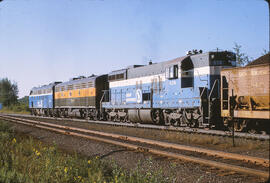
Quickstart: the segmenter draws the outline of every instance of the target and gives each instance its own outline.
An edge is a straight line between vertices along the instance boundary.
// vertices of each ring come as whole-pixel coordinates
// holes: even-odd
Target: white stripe
[[[157,79],[158,83],[159,81],[159,77],[164,83],[165,79],[165,73],[164,73],[156,75],[148,76],[147,76],[135,78],[124,80],[118,81],[114,81],[109,83],[110,87],[110,88],[119,87],[130,86],[134,86],[136,85],[136,81],[137,81],[139,85],[141,80],[142,82],[142,84],[149,84],[151,83],[153,79]],[[210,75],[210,66],[204,66],[206,67],[195,68],[194,71],[194,76],[197,76]],[[178,75],[181,76],[181,71],[180,69]],[[214,68],[213,69],[214,71]]]
[[[126,102],[136,102],[136,98],[126,98]]]
[[[204,67],[194,68],[194,76],[198,76],[207,75],[208,74],[209,76],[210,72],[210,66],[206,66]]]
[[[129,86],[136,85],[136,81],[137,81],[139,85],[141,81],[143,85],[144,84],[151,83],[153,79],[157,79],[158,82],[159,80],[159,76],[162,81],[165,81],[165,73],[161,73],[163,74],[148,76],[142,77],[129,79],[125,80],[111,82],[109,83],[110,87],[110,88],[117,87]]]
[[[48,95],[52,95],[52,93],[47,93],[45,94],[39,94],[33,95],[29,95],[29,97],[42,96]]]

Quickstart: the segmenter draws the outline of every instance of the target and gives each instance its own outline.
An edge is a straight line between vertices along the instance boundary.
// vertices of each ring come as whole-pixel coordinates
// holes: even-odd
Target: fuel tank
[[[128,112],[129,119],[131,122],[144,123],[153,123],[152,114],[152,110],[150,109],[129,109]]]

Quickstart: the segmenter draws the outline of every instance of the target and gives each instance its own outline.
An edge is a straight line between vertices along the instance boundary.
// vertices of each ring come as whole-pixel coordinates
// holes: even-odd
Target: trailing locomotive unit
[[[107,75],[103,75],[97,76],[93,75],[86,78],[84,77],[74,78],[67,82],[62,82],[64,83],[58,84],[55,88],[55,107],[56,115],[65,117],[70,116],[87,118],[94,119],[98,119],[100,115],[100,103],[102,95],[102,91],[108,89]]]
[[[201,127],[206,126],[212,126],[220,116],[219,97],[219,88],[220,72],[222,68],[232,67],[236,65],[234,53],[225,51],[221,52],[210,52],[204,53],[200,52],[191,52],[186,56],[177,58],[169,61],[158,63],[150,63],[146,66],[136,65],[120,70],[109,73],[109,84],[110,90],[105,93],[105,100],[102,104],[109,119],[112,120],[126,121],[161,124],[181,126]]]
[[[31,114],[38,115],[54,116],[54,107],[55,106],[54,99],[54,94],[55,86],[62,82],[55,82],[48,85],[44,85],[40,87],[35,87],[31,89],[29,97],[29,107],[31,110]]]
[[[230,126],[234,126],[235,130],[240,131],[248,131],[253,133],[257,132],[264,131],[269,133],[270,127],[270,122],[269,124],[270,116],[269,83],[269,77],[270,65],[268,59],[268,63],[264,64],[254,65],[249,66],[230,69],[226,69],[222,70],[221,75],[222,79],[221,86],[221,114],[224,119],[225,123]],[[237,124],[232,125],[233,122]]]

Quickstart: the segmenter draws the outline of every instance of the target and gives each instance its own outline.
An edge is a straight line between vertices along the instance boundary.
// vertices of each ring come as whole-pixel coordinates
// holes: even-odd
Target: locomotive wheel
[[[194,119],[191,119],[189,122],[189,126],[192,128],[194,128],[198,127],[198,121]]]
[[[116,117],[113,117],[109,115],[109,121],[116,122]]]
[[[167,113],[166,115],[165,113],[164,118],[165,126],[169,126],[170,124],[170,120]]]
[[[128,115],[126,115],[123,122],[126,122],[124,123],[129,122],[130,122],[128,118]]]
[[[119,117],[119,122],[124,122],[124,117]]]
[[[176,119],[175,121],[177,121],[173,124],[176,126],[180,127],[181,125],[180,119]]]
[[[238,132],[242,132],[246,130],[247,125],[247,121],[245,120],[241,120],[243,121],[239,121],[232,123],[234,122],[229,122],[228,130],[229,129],[231,131],[233,131],[233,127],[234,127],[234,131]]]
[[[239,123],[236,125],[238,130],[242,132],[246,129],[247,124],[246,120],[244,120],[240,123]]]
[[[154,124],[159,125],[164,124],[164,117],[163,113],[159,110],[156,110],[152,112],[152,118],[154,122]]]
[[[51,109],[49,109],[49,116],[52,117],[53,117],[53,110]]]
[[[181,115],[180,119],[179,120],[179,124],[180,122],[179,126],[186,126],[186,122],[184,118],[185,118],[184,115]]]
[[[99,115],[98,111],[94,111],[94,115],[93,118],[96,122],[99,118]]]
[[[178,121],[174,119],[170,119],[169,122],[170,125],[177,127],[179,125]]]
[[[185,111],[183,116],[184,120],[190,128],[194,128],[198,127],[198,120],[194,119],[193,118],[191,113],[186,112]]]
[[[247,124],[247,132],[251,134],[256,134],[258,132],[257,129],[257,123],[251,120],[249,120]]]
[[[247,130],[249,134],[256,134],[257,132],[257,130],[255,129],[249,129]]]
[[[228,124],[228,129],[230,132],[237,131],[238,131],[237,128],[237,124],[233,121],[229,121]]]
[[[228,130],[231,132],[233,132],[233,125],[229,125],[231,126],[228,126]],[[236,126],[235,124],[234,131],[238,131]]]

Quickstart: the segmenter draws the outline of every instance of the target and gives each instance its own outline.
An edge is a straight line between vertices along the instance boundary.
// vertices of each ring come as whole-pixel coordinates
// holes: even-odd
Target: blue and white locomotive
[[[47,85],[44,85],[39,87],[35,87],[31,89],[29,97],[29,108],[31,109],[31,113],[35,115],[39,115],[52,116],[54,115],[54,105],[55,101],[54,100],[54,96],[55,86],[62,82],[55,82]]]
[[[108,76],[109,86],[109,91],[105,91],[102,105],[108,119],[118,121],[128,121],[144,123],[162,124],[180,126],[188,126],[195,127],[212,126],[220,115],[219,111],[220,107],[219,96],[219,90],[220,74],[221,68],[236,67],[235,54],[231,52],[225,51],[209,52],[205,53],[195,51],[189,52],[186,56],[163,62],[157,63],[149,62],[149,65],[134,65],[124,69],[111,72]]]

